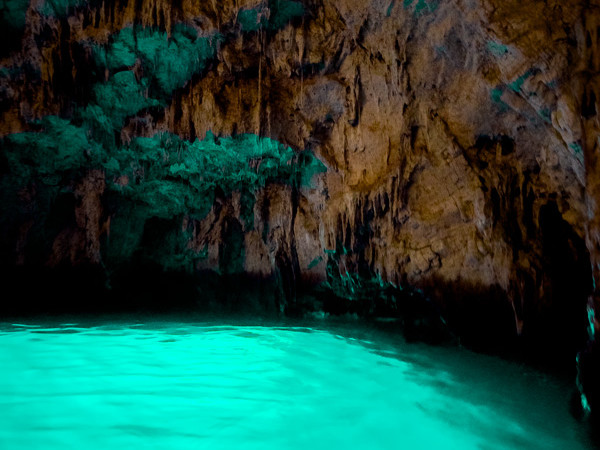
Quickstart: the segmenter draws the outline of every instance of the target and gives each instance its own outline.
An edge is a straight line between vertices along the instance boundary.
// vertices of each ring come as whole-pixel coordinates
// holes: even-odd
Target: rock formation
[[[463,340],[486,347],[516,340],[546,357],[572,360],[595,326],[593,310],[600,311],[600,227],[600,116],[600,5],[599,1],[433,0],[322,1],[252,0],[194,2],[189,0],[33,0],[4,2],[1,10],[0,133],[2,137],[2,264],[16,281],[35,274],[47,281],[83,268],[96,287],[151,283],[148,274],[186,274],[205,288],[217,274],[221,280],[265,280],[279,287],[273,300],[263,300],[261,307],[290,312],[310,309],[297,294],[324,285],[349,304],[370,284],[423,291]],[[400,300],[393,295],[365,312],[376,315]]]

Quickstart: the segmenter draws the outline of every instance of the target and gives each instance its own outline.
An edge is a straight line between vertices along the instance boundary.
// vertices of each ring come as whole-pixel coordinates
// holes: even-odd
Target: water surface
[[[0,324],[0,449],[128,448],[287,449],[389,448],[450,449],[550,448],[563,449],[590,448],[584,428],[567,412],[572,385],[524,366],[457,348],[444,348],[405,343],[399,336],[356,323],[319,323],[306,327],[226,322],[166,322],[130,320],[96,322]]]

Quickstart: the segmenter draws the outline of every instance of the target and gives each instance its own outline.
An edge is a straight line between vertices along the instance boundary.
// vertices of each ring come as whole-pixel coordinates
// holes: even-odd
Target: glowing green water
[[[585,448],[585,436],[579,424],[568,414],[569,387],[555,379],[511,363],[461,350],[402,343],[399,338],[354,324],[323,325],[311,328],[172,323],[127,323],[113,320],[110,325],[73,324],[25,326],[5,324],[0,327],[0,449],[169,448],[278,448],[326,449],[347,448],[460,448],[543,448],[570,449]]]

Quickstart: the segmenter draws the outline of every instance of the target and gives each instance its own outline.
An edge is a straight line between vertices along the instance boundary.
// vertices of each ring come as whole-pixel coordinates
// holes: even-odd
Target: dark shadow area
[[[559,363],[572,365],[578,352],[584,347],[588,339],[587,330],[588,319],[586,307],[588,297],[592,290],[591,282],[592,278],[590,260],[585,243],[562,217],[555,202],[550,202],[541,208],[539,220],[542,237],[542,249],[543,291],[546,295],[538,301],[538,305],[527,304],[524,312],[525,324],[523,336],[531,347],[539,349],[547,359],[554,358]]]
[[[0,304],[0,318],[13,316],[34,317],[41,314],[50,315],[89,313],[105,314],[127,312],[149,313],[158,315],[172,313],[256,314],[260,316],[278,316],[280,304],[284,299],[277,279],[258,279],[244,274],[224,275],[208,270],[193,274],[177,271],[166,271],[156,263],[123,267],[108,278],[104,269],[99,266],[63,267],[52,268],[24,266],[2,268],[3,284],[6,294]]]
[[[518,342],[513,311],[504,291],[499,287],[485,287],[459,281],[452,283],[434,278],[428,286],[424,286],[425,291],[440,302],[440,309],[451,330],[459,337],[462,344],[476,351],[502,354],[507,356],[515,352]]]
[[[32,316],[40,314],[52,314],[90,312],[104,309],[109,310],[111,301],[106,286],[105,272],[99,266],[61,267],[54,268],[23,266],[3,266],[1,270],[3,277],[2,283],[4,292],[3,299],[0,303],[0,317],[13,315]]]
[[[461,345],[477,352],[492,354],[526,363],[542,370],[549,370],[571,379],[575,379],[576,371],[575,360],[578,352],[584,347],[587,339],[585,319],[586,315],[584,290],[580,286],[570,288],[574,291],[581,289],[578,297],[559,297],[566,291],[560,291],[560,287],[566,287],[568,278],[575,276],[573,272],[579,269],[585,272],[586,268],[573,264],[573,261],[565,258],[565,262],[574,266],[564,270],[564,274],[556,274],[554,283],[558,283],[558,289],[552,292],[552,298],[561,303],[555,304],[544,304],[542,308],[524,313],[524,326],[521,334],[518,333],[514,308],[504,291],[498,286],[490,288],[463,282],[450,283],[440,280],[434,281],[428,286],[424,286],[424,291],[438,300],[441,313],[452,333],[459,337]],[[561,285],[561,279],[565,284]]]

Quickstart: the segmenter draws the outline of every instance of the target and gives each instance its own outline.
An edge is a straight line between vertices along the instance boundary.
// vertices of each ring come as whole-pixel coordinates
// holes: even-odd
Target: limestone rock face
[[[39,131],[34,122],[53,114],[79,125],[76,114],[88,105],[102,103],[97,85],[110,82],[120,71],[132,71],[140,84],[159,64],[140,56],[142,37],[130,44],[117,38],[122,29],[155,30],[176,47],[182,40],[178,27],[184,25],[202,37],[214,37],[215,54],[168,93],[163,86],[184,71],[174,63],[144,87],[147,98],[157,82],[162,87],[160,102],[128,110],[112,133],[117,146],[169,132],[189,141],[204,139],[209,131],[219,138],[249,133],[278,140],[298,153],[308,150],[327,168],[300,185],[271,181],[254,192],[249,204],[240,190],[217,192],[209,213],[202,217],[185,215],[172,218],[188,235],[187,248],[203,254],[191,270],[244,274],[261,279],[278,279],[284,293],[278,302],[282,311],[294,303],[296,289],[328,281],[333,267],[338,275],[357,274],[404,286],[416,286],[436,301],[443,314],[463,336],[496,342],[521,335],[550,354],[558,348],[570,355],[586,341],[587,300],[600,311],[600,302],[593,279],[600,279],[600,120],[600,1],[433,0],[221,1],[104,0],[49,2],[33,0],[26,9],[10,12],[23,21],[5,28],[7,46],[3,48],[0,93],[0,132],[5,138],[22,131]],[[107,185],[128,185],[128,177],[104,176],[100,166],[70,182],[72,221],[44,235],[46,248],[30,256],[35,211],[5,225],[4,265],[103,265],[121,211],[106,199]],[[145,236],[132,246],[153,246],[162,239],[161,227],[149,220],[141,224]],[[122,63],[106,63],[103,71],[94,58],[98,48],[112,48],[110,55]],[[36,195],[36,184],[23,186],[18,197],[24,206]]]

